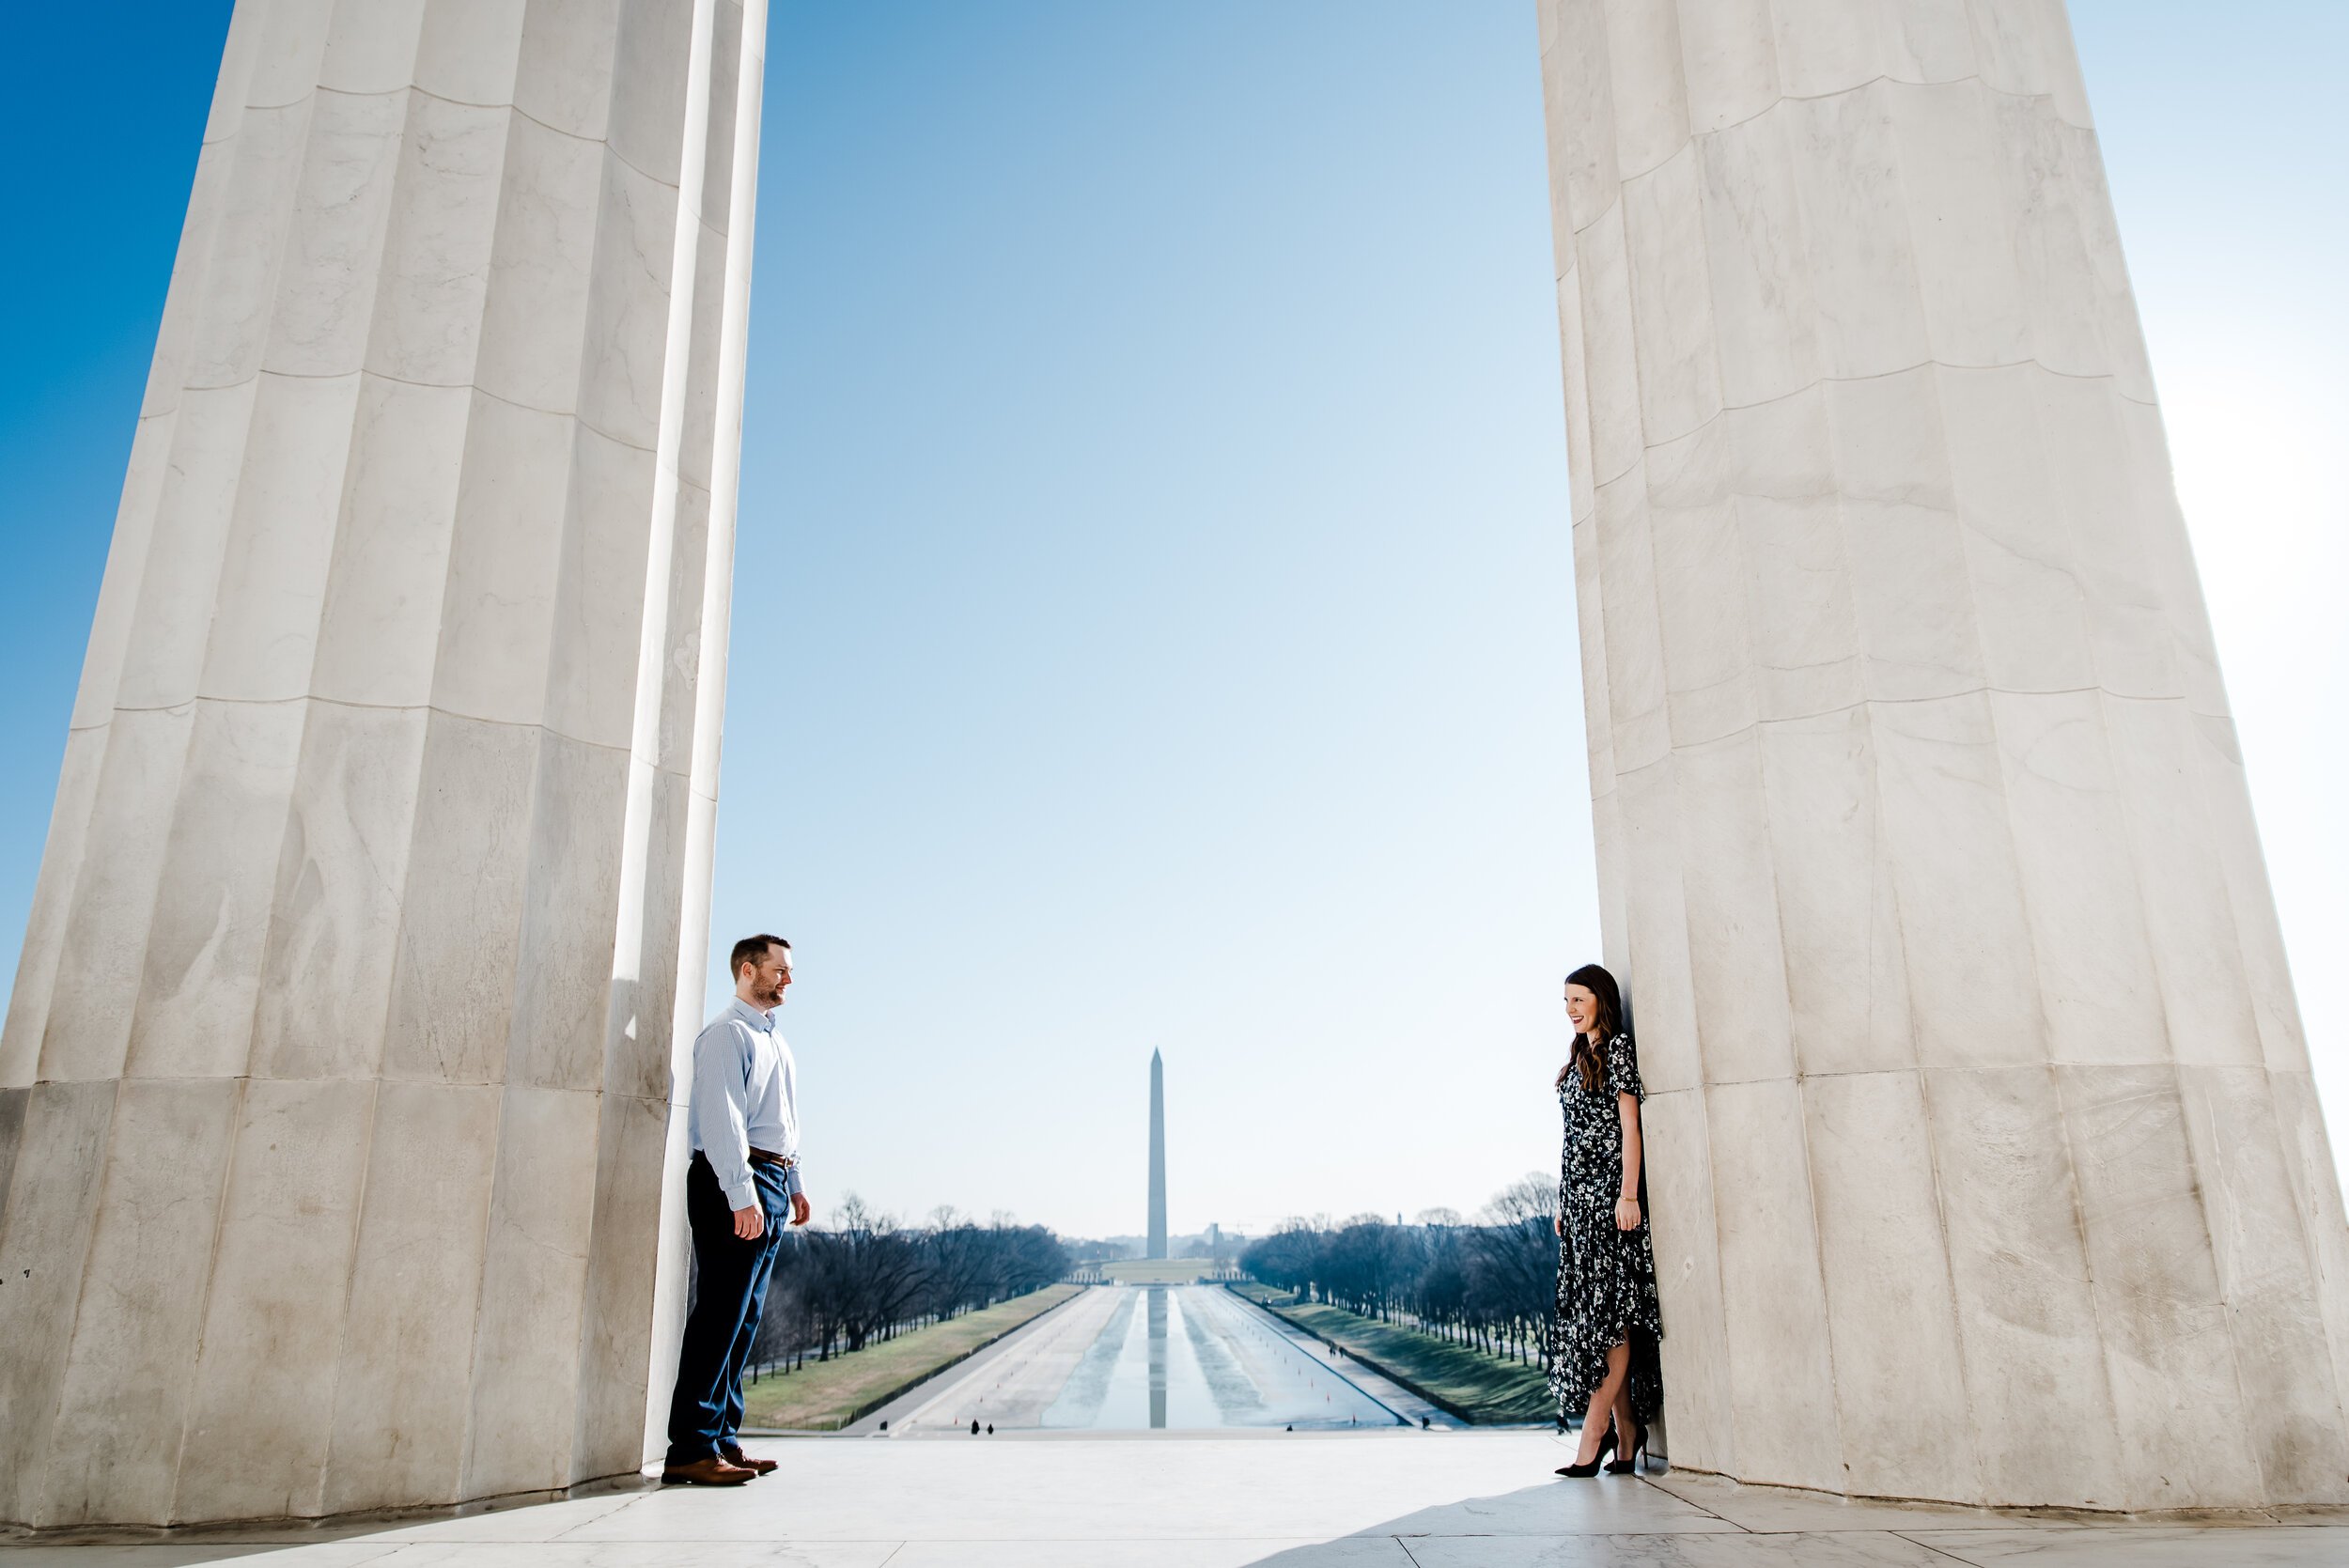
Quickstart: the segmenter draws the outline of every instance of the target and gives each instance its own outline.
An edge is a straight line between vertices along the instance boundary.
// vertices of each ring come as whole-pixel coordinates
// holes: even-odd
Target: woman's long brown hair
[[[1620,1032],[1622,1013],[1620,989],[1611,974],[1600,965],[1584,965],[1566,976],[1566,984],[1579,986],[1591,991],[1597,1003],[1595,1022],[1598,1041],[1604,1043]],[[1579,1074],[1586,1093],[1596,1093],[1601,1080],[1602,1067],[1599,1052],[1586,1032],[1576,1031],[1568,1062],[1558,1072],[1556,1083],[1563,1087],[1569,1070]]]

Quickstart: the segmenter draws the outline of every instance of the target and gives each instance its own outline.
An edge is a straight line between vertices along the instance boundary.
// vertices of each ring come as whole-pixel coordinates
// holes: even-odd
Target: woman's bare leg
[[[1590,1398],[1576,1456],[1577,1465],[1587,1465],[1595,1459],[1607,1431],[1610,1414],[1624,1393],[1627,1380],[1629,1348],[1627,1341],[1610,1348],[1608,1353],[1605,1378]],[[1629,1434],[1627,1426],[1618,1439],[1619,1443]]]
[[[1618,1436],[1618,1458],[1629,1460],[1640,1429],[1630,1395],[1626,1356],[1626,1372],[1617,1384],[1612,1408],[1612,1413]]]

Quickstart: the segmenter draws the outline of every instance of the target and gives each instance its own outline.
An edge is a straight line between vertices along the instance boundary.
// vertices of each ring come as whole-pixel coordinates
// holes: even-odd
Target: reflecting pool
[[[964,1430],[973,1421],[1001,1430],[1188,1430],[1237,1427],[1325,1430],[1405,1424],[1402,1418],[1309,1354],[1269,1316],[1221,1287],[1207,1285],[1094,1286],[1015,1338],[1004,1352],[960,1379],[954,1379],[902,1424],[905,1432]]]

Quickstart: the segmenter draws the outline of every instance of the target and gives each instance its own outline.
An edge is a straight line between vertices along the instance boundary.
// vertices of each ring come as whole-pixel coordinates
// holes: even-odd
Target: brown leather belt
[[[747,1152],[749,1160],[752,1164],[772,1166],[787,1172],[797,1166],[797,1157],[786,1157],[771,1152],[752,1147]]]

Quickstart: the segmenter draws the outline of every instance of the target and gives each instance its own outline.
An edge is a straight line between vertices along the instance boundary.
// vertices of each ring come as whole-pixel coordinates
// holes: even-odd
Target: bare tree
[[[852,1193],[846,1195],[828,1224],[785,1235],[753,1359],[762,1367],[848,1353],[934,1317],[945,1317],[1040,1288],[1066,1276],[1069,1255],[1058,1237],[1042,1226],[1019,1226],[1003,1216],[993,1225],[973,1224],[949,1206],[934,1210],[928,1225],[909,1229]]]
[[[1464,1224],[1454,1210],[1424,1211],[1416,1226],[1388,1224],[1379,1215],[1361,1214],[1335,1227],[1326,1220],[1291,1219],[1243,1250],[1240,1265],[1257,1280],[1377,1318],[1406,1318],[1423,1329],[1522,1360],[1547,1361],[1556,1279],[1555,1188],[1548,1177],[1535,1172],[1507,1186],[1488,1203],[1476,1224]]]

